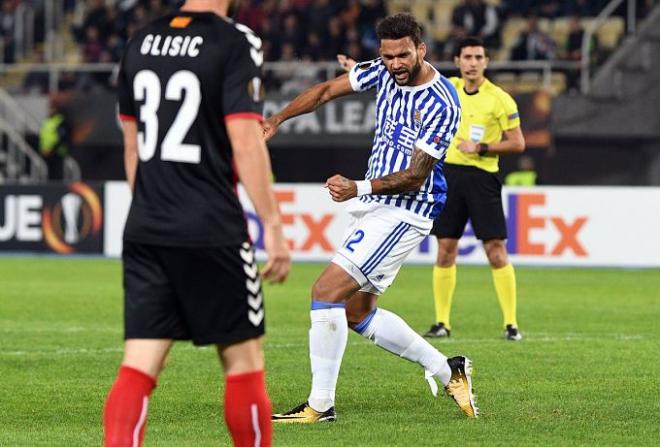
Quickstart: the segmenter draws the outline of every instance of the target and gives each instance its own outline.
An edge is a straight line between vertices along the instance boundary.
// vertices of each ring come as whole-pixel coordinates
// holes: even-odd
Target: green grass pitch
[[[311,426],[276,426],[275,446],[560,446],[659,445],[660,435],[660,272],[656,270],[518,268],[519,320],[525,339],[518,343],[504,341],[501,336],[501,317],[487,267],[460,267],[453,312],[453,338],[432,343],[447,355],[467,354],[475,365],[474,384],[482,417],[467,421],[448,397],[432,398],[420,367],[395,357],[354,334],[350,335],[337,390],[338,422]],[[101,413],[104,398],[121,358],[121,268],[117,260],[0,257],[0,446],[101,446]],[[181,343],[175,347],[150,404],[146,446],[207,446],[230,445],[220,406],[223,382],[215,352]],[[265,344],[269,392],[275,411],[286,410],[306,399],[310,381],[307,340],[310,287],[323,266],[319,264],[297,264],[287,285],[266,288],[268,332]],[[406,266],[379,304],[403,317],[417,331],[427,330],[433,319],[429,266]]]

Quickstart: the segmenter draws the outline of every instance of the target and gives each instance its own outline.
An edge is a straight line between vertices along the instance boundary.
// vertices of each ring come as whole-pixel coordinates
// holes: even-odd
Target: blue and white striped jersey
[[[431,174],[418,192],[395,195],[365,195],[358,199],[366,203],[376,202],[408,210],[424,218],[433,219],[439,215],[446,200],[447,185],[442,172],[443,161],[447,150],[459,127],[461,110],[457,92],[453,86],[446,78],[436,71],[433,79],[427,83],[417,86],[398,86],[387,70],[382,60],[378,59],[357,64],[349,71],[349,78],[354,91],[363,92],[376,87],[377,91],[376,125],[372,151],[369,160],[366,179],[373,179],[406,169],[409,164],[414,146],[439,159]]]

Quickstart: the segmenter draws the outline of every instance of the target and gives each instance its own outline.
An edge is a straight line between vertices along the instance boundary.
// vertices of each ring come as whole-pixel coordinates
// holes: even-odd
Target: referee
[[[516,315],[516,282],[514,268],[509,262],[505,241],[507,234],[501,195],[502,183],[498,176],[499,155],[524,152],[525,147],[517,105],[510,95],[489,81],[484,75],[489,59],[482,40],[469,36],[457,46],[454,62],[460,70],[461,78],[449,78],[458,92],[463,112],[460,126],[457,135],[448,150],[445,163],[445,175],[449,186],[445,209],[435,221],[431,233],[438,237],[438,256],[433,271],[433,287],[436,315],[436,321],[424,336],[429,337],[449,337],[451,332],[450,317],[451,304],[456,284],[456,262],[459,241],[470,218],[476,237],[482,241],[492,272],[493,280],[504,318],[505,339],[516,341],[521,340],[522,336],[518,329]]]

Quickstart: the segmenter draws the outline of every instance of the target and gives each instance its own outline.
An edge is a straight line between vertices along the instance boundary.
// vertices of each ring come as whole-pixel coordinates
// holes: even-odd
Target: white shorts
[[[331,261],[341,267],[358,282],[362,291],[380,295],[392,284],[405,259],[421,242],[430,232],[432,221],[395,207],[376,203],[365,203],[355,200],[349,207],[350,223],[344,235],[344,242]]]

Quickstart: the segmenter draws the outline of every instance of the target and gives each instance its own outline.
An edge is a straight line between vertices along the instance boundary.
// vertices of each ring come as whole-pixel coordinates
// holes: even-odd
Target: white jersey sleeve
[[[415,146],[437,159],[441,159],[445,154],[459,127],[461,111],[460,106],[453,104],[447,104],[424,116],[421,129],[415,142]]]
[[[349,77],[352,88],[355,92],[363,92],[371,89],[377,86],[382,74],[386,69],[380,57],[374,60],[357,63],[349,72]]]

